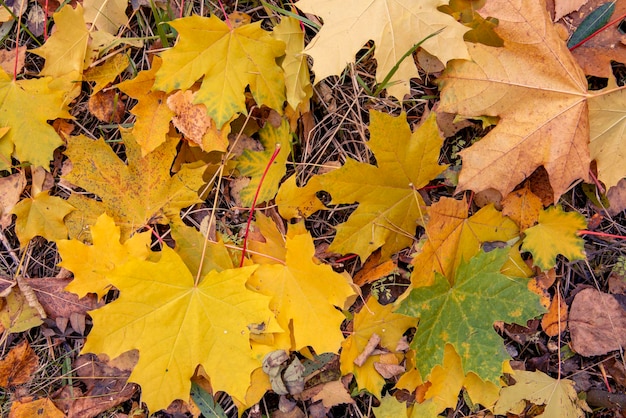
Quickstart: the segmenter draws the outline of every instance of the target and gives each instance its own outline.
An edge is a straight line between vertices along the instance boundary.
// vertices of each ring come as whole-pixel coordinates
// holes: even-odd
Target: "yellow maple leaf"
[[[89,64],[87,50],[90,39],[90,34],[86,27],[82,5],[78,3],[75,9],[68,5],[62,7],[60,11],[54,14],[55,30],[42,47],[30,51],[44,58],[45,63],[40,75],[49,76],[55,80],[50,84],[54,89],[61,90],[67,94],[66,102],[70,101],[80,93],[80,83],[82,79],[83,69]]]
[[[310,179],[305,186],[299,188],[296,184],[296,175],[293,175],[282,182],[275,199],[280,214],[283,218],[288,220],[294,218],[306,218],[318,210],[327,209],[321,200],[315,195],[323,188],[319,181],[319,176],[315,176]]]
[[[68,238],[68,230],[64,223],[64,218],[76,208],[66,201],[56,196],[50,196],[48,191],[44,191],[31,198],[26,198],[21,201],[13,208],[12,213],[16,214],[17,218],[15,222],[15,231],[20,241],[21,247],[24,247],[34,236],[41,236],[51,241]]]
[[[265,264],[260,266],[249,281],[249,286],[258,291],[271,297],[270,307],[275,314],[279,325],[285,330],[293,329],[292,339],[295,344],[294,351],[310,345],[317,353],[330,352],[337,352],[343,339],[340,325],[346,317],[334,307],[344,309],[346,304],[355,294],[351,286],[351,280],[344,275],[334,272],[330,266],[321,264],[315,259],[315,249],[311,235],[307,233],[286,237],[286,264]]]
[[[518,236],[520,232],[514,222],[504,216],[491,205],[485,207],[469,218],[468,213],[468,205],[466,201],[460,201],[444,197],[430,207],[428,211],[430,219],[425,227],[424,243],[420,251],[413,261],[414,268],[411,279],[414,286],[430,286],[434,282],[435,272],[440,273],[451,281],[462,260],[468,261],[479,252],[483,243],[493,241],[508,241]],[[519,265],[523,264],[518,253]],[[512,275],[509,270],[507,274]]]
[[[215,270],[219,272],[234,268],[233,261],[227,249],[221,240],[215,242],[210,240],[193,227],[189,227],[183,224],[173,224],[171,227],[172,236],[176,242],[176,251],[194,277],[203,277],[211,271]]]
[[[167,105],[166,100],[167,94],[160,91],[153,91],[152,87],[154,83],[156,73],[161,66],[162,62],[161,58],[157,56],[153,60],[151,69],[139,72],[135,78],[123,82],[117,85],[120,90],[137,100],[137,104],[131,109],[131,113],[137,117],[133,127],[133,134],[141,148],[143,156],[154,150],[159,146],[166,141],[167,132],[169,132],[170,122],[174,114]]]
[[[500,118],[498,125],[481,140],[460,153],[463,163],[457,190],[471,189],[477,191],[493,188],[505,196],[540,166],[546,167],[556,200],[578,179],[587,179],[590,159],[588,147],[589,129],[587,102],[587,79],[555,29],[543,2],[514,2],[510,0],[491,0],[480,10],[481,14],[499,19],[499,25],[494,30],[504,41],[504,47],[499,48],[478,44],[468,45],[472,61],[453,61],[441,78],[441,101],[439,110],[467,117],[487,116]]]
[[[571,261],[585,258],[584,241],[576,232],[586,228],[585,218],[577,212],[565,212],[559,205],[540,212],[538,224],[525,231],[526,236],[523,241],[522,250],[532,252],[534,265],[544,270],[548,270],[556,265],[556,257],[560,253]]]
[[[273,28],[272,36],[284,42],[286,46],[286,52],[281,64],[281,69],[283,67],[286,90],[286,99],[293,110],[300,108],[304,112],[309,110],[308,102],[313,94],[313,90],[310,80],[308,65],[306,57],[302,52],[304,45],[304,33],[299,20],[288,16],[281,17],[280,23]]]
[[[515,380],[516,384],[503,388],[500,392],[500,396],[494,408],[494,413],[503,415],[508,413],[521,414],[526,406],[525,400],[539,406],[546,406],[542,413],[536,417],[547,417],[583,418],[585,414],[583,410],[591,412],[585,401],[579,399],[576,392],[573,381],[566,379],[554,379],[539,371],[532,372],[524,371],[515,371],[511,374]]]
[[[116,226],[114,220],[106,214],[101,214],[95,224],[90,227],[92,245],[87,245],[75,239],[71,240],[58,240],[57,245],[61,259],[59,265],[71,271],[74,275],[74,279],[66,286],[65,290],[76,294],[82,298],[88,293],[95,293],[102,298],[110,288],[110,283],[106,276],[107,273],[126,262],[131,258],[144,259],[148,256],[151,239],[151,233],[135,234],[123,244],[120,244],[120,228]]]
[[[371,110],[370,117],[370,139],[367,144],[376,158],[377,166],[348,159],[340,169],[319,176],[320,183],[332,196],[331,204],[338,204],[359,202],[359,206],[350,216],[347,222],[338,226],[336,235],[328,250],[344,254],[355,253],[364,261],[374,251],[382,246],[382,256],[385,260],[392,254],[412,244],[416,226],[422,223],[422,214],[425,210],[425,204],[416,190],[425,186],[447,167],[438,164],[439,154],[443,141],[438,130],[434,113],[412,134],[407,122],[405,113],[397,117]]]
[[[590,128],[590,148],[591,158],[597,162],[598,179],[605,183],[607,189],[616,185],[622,178],[626,177],[626,171],[624,162],[626,155],[624,144],[626,140],[626,89],[617,87],[614,79],[611,79],[607,89],[599,92],[589,100]]]
[[[126,9],[128,6],[128,0],[84,0],[83,5],[85,9],[85,21],[92,24],[98,31],[103,31],[109,34],[116,35],[120,27],[128,22],[128,18],[126,14]]]
[[[220,128],[236,114],[246,112],[244,90],[248,85],[258,106],[265,105],[282,113],[285,96],[285,86],[282,70],[274,61],[285,53],[285,44],[281,41],[271,38],[271,34],[261,29],[261,21],[232,28],[214,15],[210,17],[191,16],[168,23],[179,32],[179,38],[175,46],[162,54],[163,64],[156,74],[155,89],[170,92],[177,89],[186,90],[204,76],[201,86],[196,96],[195,103],[203,103],[207,108],[207,112]]]
[[[469,30],[450,16],[437,10],[437,7],[448,2],[440,0],[346,0],[339,2],[332,0],[301,0],[295,4],[302,11],[320,16],[324,21],[324,26],[304,51],[314,59],[313,69],[317,82],[331,75],[340,75],[348,63],[354,62],[355,55],[368,41],[373,40],[376,48],[374,54],[377,61],[376,80],[380,83],[400,60],[402,56],[421,40],[443,28],[442,32],[424,42],[421,47],[439,58],[444,64],[453,59],[469,59],[462,35]],[[419,74],[411,57],[400,63],[398,71],[390,80],[391,85],[387,89],[389,94],[401,99],[410,92],[409,83],[410,78],[418,78]]]
[[[49,88],[52,78],[48,77],[38,79],[13,81],[0,67],[0,126],[10,127],[0,142],[0,170],[8,170],[11,166],[11,156],[23,162],[29,162],[33,165],[48,168],[55,149],[64,143],[47,121],[59,118],[71,118],[64,103],[64,92]]]
[[[124,163],[102,139],[94,141],[84,136],[69,137],[65,153],[73,163],[73,169],[62,178],[73,184],[99,196],[102,201],[96,201],[77,193],[72,193],[68,201],[79,210],[70,219],[72,236],[76,235],[86,225],[94,225],[96,217],[105,212],[112,216],[117,225],[121,227],[122,242],[126,241],[132,232],[148,224],[159,223],[180,222],[180,210],[200,201],[197,192],[203,183],[202,176],[205,166],[195,168],[185,167],[173,176],[170,176],[170,168],[176,152],[177,138],[168,137],[165,143],[142,158],[141,151],[132,134],[125,130],[122,134],[129,164]]]
[[[521,231],[523,231],[535,225],[538,220],[539,215],[543,207],[541,199],[532,192],[528,184],[523,188],[512,192],[502,200],[502,213],[509,217],[517,223]]]
[[[417,319],[392,312],[395,306],[391,304],[382,306],[375,298],[370,296],[366,303],[358,313],[354,316],[353,331],[341,344],[342,348],[340,362],[342,374],[354,373],[359,389],[366,389],[375,396],[380,397],[385,380],[374,368],[375,357],[371,361],[367,361],[361,366],[354,364],[354,360],[363,352],[373,334],[380,336],[380,341],[378,345],[394,353],[397,346],[406,330],[417,325]]]
[[[113,82],[130,64],[130,60],[127,54],[122,53],[118,53],[106,60],[103,64],[93,68],[89,68],[84,74],[84,81],[96,82],[91,92],[92,96],[106,87],[108,84]]]
[[[244,401],[252,372],[261,366],[261,361],[250,348],[248,324],[267,322],[274,315],[268,308],[269,298],[248,289],[245,284],[257,266],[225,270],[221,272],[212,271],[195,283],[192,274],[179,256],[170,247],[164,246],[158,262],[131,260],[106,275],[120,293],[119,299],[90,313],[95,324],[81,352],[106,353],[112,358],[132,349],[139,349],[139,360],[128,379],[142,386],[142,399],[153,413],[166,407],[175,399],[188,400],[191,386],[190,380],[197,366],[201,364],[210,378],[214,391],[225,391],[235,398]]]

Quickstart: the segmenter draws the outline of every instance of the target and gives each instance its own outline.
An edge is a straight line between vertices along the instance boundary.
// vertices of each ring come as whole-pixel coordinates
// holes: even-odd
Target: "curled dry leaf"
[[[602,293],[595,289],[584,289],[576,295],[571,305],[569,320],[569,327],[572,340],[571,345],[576,352],[586,357],[600,355],[626,347],[626,312],[615,297],[606,293]]]

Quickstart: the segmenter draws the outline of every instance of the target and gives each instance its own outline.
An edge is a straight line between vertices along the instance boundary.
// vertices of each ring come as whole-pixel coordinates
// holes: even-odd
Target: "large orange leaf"
[[[411,245],[417,225],[422,223],[422,215],[425,211],[425,204],[416,190],[423,187],[447,167],[438,163],[439,155],[443,140],[439,135],[434,113],[412,134],[406,120],[406,114],[396,117],[373,110],[370,114],[370,140],[367,144],[376,158],[377,166],[348,159],[343,167],[319,177],[322,188],[330,193],[332,198],[331,204],[339,204],[359,202],[358,208],[351,215],[347,222],[338,226],[336,235],[329,250],[345,254],[350,253],[358,254],[363,262],[374,251],[382,246],[382,258],[388,258],[391,254]]]
[[[448,3],[442,0],[346,0],[340,1],[330,0],[301,0],[295,5],[303,11],[320,16],[324,21],[324,26],[304,51],[315,59],[313,69],[317,81],[332,75],[340,75],[348,63],[354,62],[356,53],[369,41],[373,40],[376,48],[374,55],[377,61],[376,81],[380,83],[400,60],[404,54],[416,44],[428,36],[443,28],[442,32],[424,42],[422,47],[445,63],[452,59],[468,59],[467,49],[463,41],[463,35],[468,29],[448,15],[438,11],[437,7]],[[410,78],[418,78],[419,74],[413,61],[410,57],[401,62],[396,73],[389,81],[388,92],[401,100],[410,91],[409,84]]]
[[[276,63],[276,59],[285,53],[285,43],[272,38],[270,34],[261,28],[261,21],[232,28],[214,15],[209,18],[198,16],[187,17],[168,23],[178,31],[179,37],[177,44],[171,49],[162,54],[163,65],[157,73],[154,88],[168,92],[178,89],[186,90],[204,76],[201,86],[197,94],[195,103],[206,104],[208,113],[220,128],[237,113],[246,112],[244,90],[248,85],[257,104],[267,106],[281,112],[285,98],[285,86],[282,70]]]
[[[163,224],[180,221],[180,210],[200,201],[197,192],[203,183],[202,174],[204,167],[193,168],[185,167],[173,176],[170,176],[170,168],[176,152],[178,138],[168,137],[165,143],[144,157],[141,157],[141,149],[131,134],[124,131],[123,136],[128,163],[124,163],[102,139],[94,141],[84,136],[72,137],[68,139],[68,146],[65,153],[73,163],[73,169],[62,178],[73,184],[97,195],[102,201],[96,201],[78,193],[73,193],[67,201],[80,211],[73,213],[74,218],[70,217],[74,234],[85,226],[94,224],[97,217],[106,211],[121,228],[122,242],[126,240],[133,231],[146,225],[157,223]]]
[[[142,386],[142,399],[153,413],[166,407],[175,399],[188,400],[191,386],[190,379],[198,365],[202,365],[209,376],[214,390],[225,391],[237,399],[244,400],[253,370],[261,366],[261,359],[251,350],[249,325],[263,323],[274,316],[268,308],[269,298],[247,289],[245,284],[257,266],[225,270],[221,272],[212,271],[195,283],[194,277],[180,257],[170,247],[164,246],[158,263],[134,259],[106,275],[113,285],[120,290],[120,297],[112,303],[90,313],[94,324],[82,352],[107,353],[111,358],[133,349],[139,349],[139,361],[128,379]]]
[[[499,18],[499,25],[495,30],[504,41],[504,47],[499,48],[476,44],[468,45],[472,61],[454,61],[441,78],[441,101],[440,110],[459,114],[465,117],[490,116],[500,118],[499,123],[487,136],[462,153],[463,165],[458,186],[459,190],[471,189],[476,191],[494,188],[505,196],[538,167],[544,166],[549,176],[556,200],[577,179],[587,179],[590,159],[588,147],[589,127],[586,78],[553,26],[543,1],[490,0],[481,11],[483,15]]]

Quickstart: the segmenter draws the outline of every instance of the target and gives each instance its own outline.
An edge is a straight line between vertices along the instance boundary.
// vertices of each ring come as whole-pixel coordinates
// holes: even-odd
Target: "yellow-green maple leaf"
[[[170,122],[174,114],[167,105],[166,100],[167,94],[160,91],[153,91],[152,87],[154,83],[156,73],[161,66],[162,62],[161,58],[157,56],[153,59],[151,69],[139,72],[135,78],[123,82],[117,85],[120,90],[137,100],[137,104],[131,109],[131,113],[136,116],[132,132],[142,150],[142,157],[155,149],[166,141],[166,137],[170,127]]]
[[[377,334],[380,338],[379,346],[394,353],[405,331],[417,325],[416,318],[398,314],[393,312],[394,306],[390,304],[382,306],[375,298],[370,296],[367,302],[355,316],[353,323],[353,332],[341,343],[342,349],[340,360],[342,374],[354,373],[359,389],[366,389],[375,396],[379,397],[386,380],[373,368],[373,362],[369,361],[360,366],[355,365],[354,361],[364,350],[373,334]]]
[[[355,55],[368,41],[373,40],[376,48],[374,55],[377,61],[376,81],[381,82],[398,62],[403,55],[424,38],[442,29],[442,32],[424,42],[421,47],[439,58],[444,64],[453,59],[470,59],[462,35],[469,30],[448,15],[438,11],[436,7],[448,3],[443,0],[346,0],[342,1],[328,0],[300,0],[295,5],[302,11],[320,16],[324,21],[324,26],[304,51],[314,59],[313,68],[317,81],[332,75],[340,75],[347,64],[354,61]],[[405,94],[409,93],[409,78],[419,78],[418,71],[413,61],[410,57],[401,63],[395,75],[391,78],[388,93],[402,100]]]
[[[285,98],[285,87],[282,69],[274,61],[285,53],[285,44],[271,37],[270,33],[261,29],[261,21],[232,28],[214,15],[210,17],[191,16],[168,23],[178,31],[179,38],[175,46],[162,54],[163,65],[156,74],[155,89],[170,92],[177,89],[183,90],[187,89],[204,76],[202,83],[194,102],[205,104],[209,115],[220,128],[235,115],[246,112],[244,90],[248,85],[257,104],[267,106],[281,112]]]
[[[128,0],[84,0],[83,3],[85,10],[85,21],[92,24],[98,31],[103,31],[116,36],[119,28],[127,23],[129,19],[126,14],[126,9],[128,6]]]
[[[398,117],[375,111],[370,111],[370,139],[367,144],[376,158],[377,166],[348,159],[340,169],[321,175],[319,180],[323,188],[331,194],[331,204],[360,203],[347,222],[337,226],[337,234],[328,250],[344,254],[355,253],[364,261],[371,253],[382,246],[383,259],[410,245],[417,226],[422,223],[422,215],[425,211],[425,205],[417,190],[425,186],[447,167],[438,163],[439,155],[443,140],[439,134],[434,113],[412,134],[404,113]]]
[[[581,418],[585,416],[583,410],[590,410],[585,402],[578,398],[573,381],[566,379],[554,379],[539,371],[532,372],[524,371],[514,371],[513,376],[516,383],[501,390],[499,398],[495,406],[494,413],[503,415],[508,413],[521,414],[526,406],[525,400],[539,406],[546,406],[542,413],[536,416],[547,418],[553,417],[570,418]]]
[[[209,376],[214,390],[227,392],[236,399],[244,400],[253,370],[261,366],[261,361],[250,348],[248,325],[267,321],[274,316],[268,308],[269,298],[248,289],[245,283],[257,266],[225,270],[221,272],[212,271],[195,284],[194,277],[180,257],[169,247],[164,245],[159,262],[131,260],[106,275],[121,294],[118,299],[102,308],[90,312],[94,325],[82,352],[106,353],[112,358],[132,349],[139,349],[139,360],[128,379],[142,386],[142,399],[152,412],[165,408],[175,399],[188,400],[191,384],[190,379],[198,365],[202,365]]]
[[[40,166],[48,169],[54,150],[64,143],[47,121],[59,118],[71,118],[64,103],[64,92],[50,88],[50,84],[53,80],[49,77],[37,79],[13,81],[0,67],[0,126],[11,128],[0,139],[0,170],[5,170],[11,168],[11,155],[23,162],[29,162],[33,165]]]
[[[286,237],[286,264],[265,264],[260,266],[248,283],[252,288],[271,297],[270,307],[275,314],[279,325],[285,330],[293,329],[292,339],[295,343],[295,350],[311,345],[317,353],[330,352],[337,352],[343,339],[340,325],[346,317],[334,307],[345,309],[347,300],[355,294],[349,278],[333,271],[330,266],[321,264],[315,259],[315,249],[311,235],[307,233]]]
[[[148,256],[151,237],[149,232],[134,235],[123,244],[120,244],[120,228],[116,226],[114,220],[106,214],[101,214],[95,224],[90,227],[92,245],[88,245],[78,240],[57,240],[57,245],[61,259],[59,265],[71,271],[74,275],[74,279],[66,286],[64,290],[77,294],[80,298],[89,293],[95,293],[102,298],[110,288],[110,283],[106,276],[107,273],[126,262],[131,258],[144,259]]]
[[[50,196],[48,191],[44,191],[31,198],[26,198],[21,201],[14,207],[12,212],[18,216],[15,222],[15,231],[23,248],[34,236],[41,236],[51,241],[68,238],[68,231],[63,221],[66,216],[76,209],[66,201],[56,196]]]
[[[263,175],[273,154],[278,146],[280,147],[279,152],[272,164],[269,168],[263,181],[258,197],[257,203],[269,201],[275,196],[278,190],[279,184],[286,171],[286,163],[291,151],[291,134],[288,122],[283,119],[279,128],[275,128],[268,122],[259,132],[260,141],[263,147],[263,151],[257,151],[245,150],[243,154],[237,159],[237,169],[240,175],[250,177],[250,181],[240,192],[241,201],[246,205],[251,206]]]
[[[538,224],[524,231],[526,235],[522,245],[522,250],[532,252],[534,265],[545,271],[555,266],[557,254],[562,254],[571,261],[585,259],[584,240],[576,232],[586,228],[585,218],[577,212],[564,212],[561,206],[549,208],[540,212]]]
[[[95,218],[104,212],[110,215],[121,228],[122,243],[126,240],[132,232],[147,225],[157,223],[164,224],[180,221],[180,210],[200,201],[197,192],[203,183],[202,176],[205,166],[196,168],[184,167],[173,176],[170,176],[170,167],[176,153],[177,138],[168,137],[165,143],[144,157],[141,157],[141,149],[130,132],[123,132],[122,137],[126,146],[128,165],[124,163],[102,139],[94,141],[84,136],[69,137],[65,153],[73,163],[73,169],[62,178],[102,198],[100,203],[81,194],[72,193],[68,201],[81,212],[74,214],[73,223],[79,226],[76,230],[95,223]]]
[[[436,273],[440,273],[451,281],[457,268],[463,260],[467,261],[479,252],[483,243],[493,241],[508,241],[518,236],[519,231],[515,223],[500,213],[491,205],[485,207],[470,217],[468,213],[468,203],[464,200],[460,201],[450,198],[443,197],[428,209],[429,220],[425,227],[424,242],[418,254],[414,259],[412,263],[415,267],[411,277],[413,285],[417,286],[432,285]],[[523,272],[525,265],[519,256],[519,251],[515,260]]]
[[[381,399],[380,406],[372,408],[377,418],[398,418],[407,416],[407,404],[403,402],[398,401],[397,398],[391,395],[386,395]]]

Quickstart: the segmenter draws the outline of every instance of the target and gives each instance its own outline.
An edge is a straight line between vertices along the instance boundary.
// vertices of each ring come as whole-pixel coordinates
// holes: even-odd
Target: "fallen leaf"
[[[34,373],[39,367],[39,358],[32,348],[25,339],[23,341],[11,348],[4,358],[0,362],[0,387],[9,388],[27,383],[32,379]]]
[[[429,220],[425,226],[424,243],[412,263],[415,267],[412,274],[411,279],[413,286],[430,286],[434,281],[436,273],[444,275],[451,282],[459,265],[477,254],[484,243],[495,241],[507,242],[517,236],[519,232],[516,225],[509,219],[505,217],[491,205],[486,207],[469,217],[467,202],[443,197],[438,202],[433,204],[428,210]]]
[[[555,22],[559,20],[563,17],[571,13],[580,9],[588,0],[554,0],[555,8],[555,13],[554,20]]]
[[[576,295],[571,305],[568,323],[571,337],[571,343],[573,350],[585,357],[603,355],[611,351],[618,350],[626,346],[626,311],[612,295],[602,293],[595,289],[584,289]]]
[[[11,156],[23,162],[28,162],[36,166],[49,167],[55,149],[64,143],[47,121],[59,118],[71,118],[64,103],[64,95],[62,91],[53,90],[49,87],[53,79],[49,77],[35,79],[14,81],[0,68],[0,125],[10,127],[9,131],[3,136],[0,145],[0,170],[8,170],[11,166]]]
[[[154,150],[166,141],[168,130],[169,132],[170,121],[174,115],[167,105],[166,101],[167,93],[152,90],[156,74],[162,63],[161,57],[155,56],[153,60],[151,69],[142,71],[134,78],[123,82],[117,85],[118,89],[133,98],[137,100],[137,104],[131,109],[131,113],[136,116],[132,132],[141,148],[143,158],[147,154]]]
[[[38,310],[30,305],[28,301],[19,288],[15,285],[3,299],[0,299],[0,324],[8,333],[18,333],[26,331],[34,327],[41,325],[43,321]]]
[[[515,371],[512,375],[516,382],[514,385],[501,389],[499,398],[494,409],[495,414],[506,414],[510,412],[518,414],[524,410],[527,401],[539,406],[544,406],[543,413],[536,416],[547,418],[553,417],[576,418],[581,418],[585,417],[583,410],[588,410],[586,403],[578,398],[573,381],[566,379],[554,379],[539,371],[532,372],[524,371]]]
[[[553,297],[547,313],[543,315],[541,325],[545,333],[550,337],[559,336],[566,330],[568,317],[568,307],[559,293]]]
[[[626,89],[618,88],[612,75],[608,88],[597,92],[595,97],[589,99],[590,131],[590,142],[589,146],[592,159],[596,161],[598,179],[604,183],[607,188],[615,187],[620,180],[626,176],[626,170],[623,164],[626,154],[622,145],[626,139]]]
[[[434,113],[412,134],[407,122],[405,113],[397,117],[375,111],[370,111],[370,139],[367,144],[376,158],[377,166],[348,158],[342,168],[319,176],[320,184],[333,196],[330,204],[359,203],[358,207],[350,216],[348,221],[338,226],[336,235],[328,250],[342,254],[356,253],[363,262],[377,249],[382,247],[382,260],[388,259],[390,255],[412,244],[416,227],[424,222],[425,204],[417,191],[446,169],[446,165],[438,165],[439,154],[443,141],[438,132]]]
[[[314,256],[315,252],[312,237],[307,233],[287,237],[285,245],[287,250],[284,264],[264,264],[259,267],[248,283],[251,288],[271,297],[270,308],[275,314],[279,325],[286,331],[291,329],[295,350],[310,346],[318,353],[337,352],[343,339],[340,327],[345,317],[336,307],[343,309],[354,294],[349,276],[335,273],[330,266],[321,264]]]
[[[296,183],[296,176],[292,175],[282,182],[275,199],[280,214],[283,218],[288,220],[294,218],[306,218],[312,214],[319,210],[327,209],[326,207],[316,195],[322,188],[317,176],[312,177],[303,187],[298,187]]]
[[[264,151],[254,151],[246,149],[237,160],[237,169],[241,176],[250,177],[250,181],[239,193],[240,201],[247,207],[251,206],[263,175],[267,171],[258,195],[257,203],[267,202],[275,197],[281,180],[286,172],[286,163],[291,151],[290,142],[292,138],[287,120],[281,120],[281,124],[277,129],[267,122],[259,132],[259,137]],[[271,156],[279,146],[280,150],[271,166],[267,169]]]
[[[216,151],[225,152],[228,147],[228,134],[230,130],[228,125],[224,126],[221,131],[217,129],[213,120],[207,115],[206,106],[203,104],[193,104],[195,93],[189,90],[178,91],[167,98],[167,105],[174,114],[172,121],[175,127],[183,134],[186,139],[206,152]]]
[[[88,101],[88,106],[89,112],[102,122],[117,124],[121,123],[125,110],[125,104],[120,98],[118,93],[114,90],[109,90],[105,92],[99,91],[91,96]]]
[[[101,65],[88,69],[83,76],[84,81],[95,82],[95,84],[92,90],[92,95],[96,94],[116,79],[130,64],[130,60],[127,54],[121,53],[117,53],[107,60]]]
[[[22,249],[28,244],[30,240],[36,236],[41,236],[50,241],[54,241],[67,238],[68,234],[68,230],[64,223],[64,218],[76,208],[60,197],[50,196],[48,191],[44,191],[31,198],[26,198],[20,201],[13,209],[12,213],[17,215],[15,223],[15,231],[20,241]]]
[[[503,199],[502,204],[502,214],[510,218],[517,223],[522,232],[536,224],[543,206],[541,200],[537,196],[533,194],[527,184],[524,188],[512,192]]]
[[[60,266],[72,271],[74,278],[64,289],[82,298],[89,293],[96,293],[100,300],[110,289],[110,282],[107,277],[107,273],[122,265],[131,259],[144,259],[148,256],[151,237],[150,232],[135,234],[120,245],[120,227],[116,226],[114,220],[104,212],[90,228],[92,245],[87,245],[76,239],[68,240],[58,240],[57,245],[61,259]]]
[[[29,10],[27,17],[27,26],[31,33],[36,37],[42,37],[46,23],[46,15],[42,8],[37,4],[32,4]]]
[[[107,353],[111,358],[131,349],[139,349],[139,360],[128,380],[137,383],[142,387],[142,399],[151,411],[155,412],[166,407],[175,399],[188,399],[191,383],[190,379],[199,363],[206,370],[215,391],[225,391],[237,399],[245,399],[252,371],[261,365],[260,359],[255,358],[250,347],[248,324],[266,322],[274,316],[268,308],[269,298],[246,289],[245,283],[257,266],[225,270],[221,272],[212,271],[197,283],[180,257],[170,247],[164,246],[158,262],[131,260],[107,275],[112,284],[120,290],[120,298],[91,313],[94,325],[81,352]],[[124,337],[133,334],[133,339]]]
[[[36,400],[25,402],[18,400],[13,401],[9,414],[9,418],[39,417],[44,418],[65,418],[65,414],[58,410],[52,401],[47,398],[42,398]]]
[[[21,172],[0,178],[0,206],[1,210],[0,221],[0,228],[4,230],[13,222],[12,211],[16,204],[19,202],[21,194],[26,185],[26,179],[23,170]]]
[[[276,63],[276,59],[284,54],[285,46],[283,42],[272,38],[270,34],[261,28],[261,21],[231,29],[228,25],[214,15],[208,18],[195,15],[176,20],[168,23],[178,32],[179,37],[175,46],[161,54],[164,63],[157,73],[154,88],[167,92],[189,89],[194,83],[204,76],[201,86],[196,95],[195,103],[206,105],[208,113],[220,128],[236,114],[246,112],[244,90],[248,85],[258,106],[265,105],[281,113],[285,99],[285,88],[282,70]]]
[[[543,270],[547,270],[555,266],[557,254],[561,254],[571,261],[585,259],[584,240],[576,233],[586,228],[586,219],[577,212],[566,212],[559,206],[540,211],[538,224],[525,231],[526,236],[522,242],[522,251],[530,251],[533,255],[533,264]]]
[[[9,50],[0,50],[0,66],[9,76],[13,76],[15,69],[17,74],[21,73],[24,65],[26,50],[26,45],[20,47]],[[17,64],[16,61],[16,51],[17,53]]]
[[[332,0],[300,0],[294,5],[304,12],[320,16],[324,21],[322,28],[304,51],[314,59],[313,69],[316,79],[316,83],[329,76],[341,74],[348,63],[354,62],[356,53],[369,41],[373,39],[375,46],[374,57],[377,61],[376,80],[380,84],[398,62],[400,67],[387,84],[388,93],[402,101],[405,95],[409,93],[409,82],[411,78],[420,78],[412,58],[406,59],[399,63],[401,57],[417,43],[443,28],[442,32],[425,41],[421,47],[440,59],[444,64],[453,59],[468,59],[467,49],[463,41],[463,35],[468,29],[456,21],[450,16],[436,9],[446,1],[434,0],[424,0],[417,2],[410,0],[377,0],[364,2],[359,0],[351,0],[338,3]]]
[[[129,19],[126,14],[126,9],[128,5],[128,0],[84,0],[83,5],[85,9],[85,22],[91,23],[98,31],[103,31],[116,36],[119,28],[127,23]]]
[[[402,336],[409,328],[416,326],[417,322],[415,318],[393,313],[393,305],[380,305],[375,297],[370,296],[366,303],[354,317],[353,324],[353,331],[341,344],[342,348],[340,360],[342,374],[354,373],[359,389],[366,389],[375,396],[380,396],[385,381],[374,368],[374,362],[379,359],[374,358],[359,366],[354,361],[363,353],[373,335],[380,336],[377,344],[391,352],[396,351],[396,347]]]
[[[211,271],[214,270],[219,272],[234,268],[233,261],[221,238],[216,242],[208,239],[200,232],[195,228],[184,225],[171,225],[172,236],[176,242],[176,251],[192,274],[196,277],[203,277]]]
[[[67,278],[47,277],[45,278],[26,278],[22,279],[33,291],[38,301],[44,310],[48,318],[55,319],[60,317],[65,318],[71,318],[72,314],[86,315],[87,311],[98,308],[98,302],[95,296],[91,295],[87,295],[80,298],[75,294],[63,290],[72,279]]]
[[[469,118],[480,116],[500,117],[498,125],[482,139],[460,153],[463,163],[457,191],[470,189],[478,192],[492,187],[505,196],[538,167],[544,166],[549,175],[556,201],[576,180],[587,179],[590,160],[588,148],[587,80],[556,31],[542,2],[524,2],[516,5],[510,0],[493,0],[487,2],[481,13],[499,19],[499,25],[493,30],[506,41],[504,47],[498,48],[477,44],[468,45],[472,61],[453,61],[440,78],[441,94],[440,110]]]
[[[609,189],[607,193],[607,198],[610,202],[610,206],[608,209],[610,215],[614,216],[626,209],[626,179],[622,179],[614,186]]]
[[[444,348],[443,365],[436,365],[432,370],[429,378],[430,386],[426,392],[425,396],[425,400],[432,399],[437,406],[437,411],[440,412],[447,408],[455,408],[457,404],[459,395],[465,378],[461,359],[451,344],[446,344]]]
[[[387,394],[381,398],[380,405],[372,408],[377,418],[390,418],[407,417],[407,407],[406,403],[400,402],[393,396]]]
[[[83,230],[84,226],[94,224],[97,216],[105,212],[110,215],[121,229],[121,242],[127,241],[132,232],[149,224],[163,224],[180,221],[180,210],[200,201],[197,192],[204,183],[201,176],[205,166],[193,168],[186,166],[173,176],[170,176],[170,167],[176,152],[177,138],[168,137],[166,142],[146,156],[141,157],[141,150],[132,134],[125,130],[122,135],[126,148],[127,164],[123,162],[103,139],[94,141],[84,136],[69,137],[65,153],[75,164],[70,172],[63,176],[65,180],[98,196],[102,201],[96,201],[74,191],[67,201],[78,209],[68,220],[75,225],[69,225],[70,236],[74,237]]]
[[[321,400],[325,408],[329,409],[334,406],[342,404],[355,404],[355,402],[350,395],[341,380],[326,382],[319,393],[311,398],[313,402]]]
[[[419,325],[411,346],[417,353],[417,368],[423,376],[428,376],[433,368],[443,362],[445,344],[451,344],[462,359],[463,371],[476,373],[483,380],[498,383],[502,370],[502,362],[509,358],[500,338],[493,328],[493,323],[497,320],[508,322],[523,323],[545,311],[539,302],[539,297],[527,289],[526,280],[508,277],[500,273],[500,269],[508,257],[508,249],[496,249],[487,253],[481,252],[466,262],[462,262],[457,269],[452,287],[446,278],[437,272],[433,286],[414,288],[407,298],[403,300],[396,312],[419,318]],[[517,301],[514,305],[509,304],[511,300]]]

